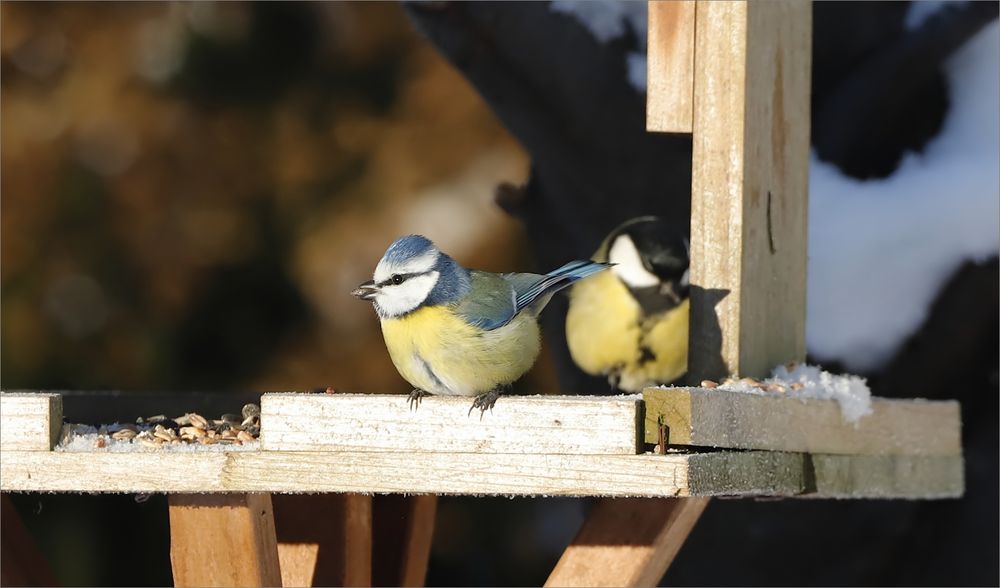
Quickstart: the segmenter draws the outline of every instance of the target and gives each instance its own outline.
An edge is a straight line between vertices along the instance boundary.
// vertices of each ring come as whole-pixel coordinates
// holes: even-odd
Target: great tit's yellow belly
[[[490,331],[470,325],[445,306],[425,306],[401,318],[381,320],[381,325],[387,348],[394,364],[402,376],[413,386],[434,394],[445,395],[475,396],[515,381],[531,368],[540,350],[539,328],[535,319],[524,313],[517,314],[508,324]]]
[[[673,381],[685,373],[687,365],[689,302],[685,300],[673,310],[644,318],[640,305],[611,270],[575,283],[570,292],[570,305],[566,323],[567,342],[572,358],[581,369],[592,375],[609,375],[618,379],[618,388],[636,393],[646,386]]]

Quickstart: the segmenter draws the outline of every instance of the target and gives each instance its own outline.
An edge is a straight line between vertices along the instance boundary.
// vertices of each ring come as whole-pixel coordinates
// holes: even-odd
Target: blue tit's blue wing
[[[460,316],[467,322],[485,330],[492,330],[507,324],[516,314],[514,301],[515,295],[511,285],[499,275],[493,273],[474,270],[469,271],[471,286],[469,293],[453,305],[455,313]]]
[[[536,314],[541,311],[555,293],[576,281],[587,277],[608,268],[609,264],[587,261],[576,260],[572,261],[557,269],[544,275],[524,273],[516,273],[502,274],[503,279],[509,282],[515,293],[514,308],[516,313],[526,309]]]

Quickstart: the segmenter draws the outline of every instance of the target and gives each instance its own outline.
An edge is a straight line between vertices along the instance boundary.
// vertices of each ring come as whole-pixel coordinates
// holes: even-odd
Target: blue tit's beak
[[[374,285],[374,281],[371,280],[360,285],[354,290],[350,294],[362,300],[372,300],[379,289]]]

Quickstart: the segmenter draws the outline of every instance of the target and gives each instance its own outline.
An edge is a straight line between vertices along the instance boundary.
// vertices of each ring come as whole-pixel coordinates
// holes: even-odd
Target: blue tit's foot
[[[491,410],[499,397],[499,392],[496,388],[486,393],[477,396],[471,406],[468,414],[470,415],[473,410],[478,408],[481,411],[480,418],[481,419],[486,410]]]
[[[408,397],[409,406],[411,411],[419,407],[422,398],[430,393],[418,388],[414,388],[411,392]]]

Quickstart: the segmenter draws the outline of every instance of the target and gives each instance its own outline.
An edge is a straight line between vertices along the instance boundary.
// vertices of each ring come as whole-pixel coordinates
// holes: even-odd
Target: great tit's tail
[[[575,282],[609,268],[611,264],[588,261],[576,260],[568,263],[563,266],[544,275],[526,274],[517,274],[513,284],[516,292],[515,304],[516,312],[526,309],[535,314],[541,311],[555,293],[569,286]]]

